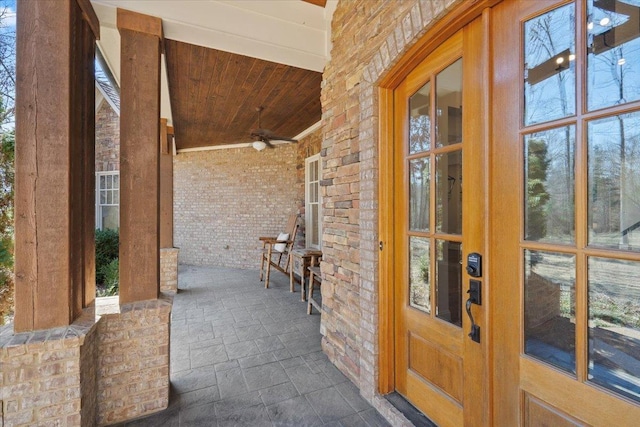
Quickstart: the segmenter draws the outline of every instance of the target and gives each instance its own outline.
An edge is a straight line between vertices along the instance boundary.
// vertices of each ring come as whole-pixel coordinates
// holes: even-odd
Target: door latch
[[[465,306],[467,314],[471,321],[471,330],[468,336],[475,342],[480,343],[480,328],[475,322],[471,310],[472,303],[473,304],[481,305],[481,282],[477,280],[470,280],[470,286],[468,291],[469,297],[466,302]]]

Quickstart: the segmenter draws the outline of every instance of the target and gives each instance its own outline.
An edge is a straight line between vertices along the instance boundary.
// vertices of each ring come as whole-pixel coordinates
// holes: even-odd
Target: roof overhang
[[[338,0],[327,0],[325,7],[319,7],[311,2],[294,0],[91,0],[101,27],[101,38],[98,45],[117,83],[120,84],[120,37],[116,27],[116,9],[121,8],[163,19],[163,35],[168,39],[274,62],[321,73],[329,58],[331,47],[331,20]],[[161,115],[168,119],[169,124],[173,124],[165,60],[162,64]]]

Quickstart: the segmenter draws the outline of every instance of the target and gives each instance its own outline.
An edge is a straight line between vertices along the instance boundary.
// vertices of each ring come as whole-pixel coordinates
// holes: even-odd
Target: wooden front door
[[[493,53],[490,160],[490,289],[493,390],[493,426],[572,426],[576,425],[631,426],[640,423],[640,18],[640,3],[626,0],[540,1],[505,1],[493,8],[490,30]]]
[[[481,17],[445,41],[412,71],[393,92],[394,124],[393,174],[394,306],[395,389],[439,426],[488,425],[485,357],[487,346],[484,306],[470,303],[468,308],[477,325],[474,340],[468,335],[472,329],[471,318],[467,313],[469,278],[465,271],[467,254],[484,252],[485,162],[483,138],[486,123],[483,119],[481,87],[487,75],[484,71],[483,25]]]

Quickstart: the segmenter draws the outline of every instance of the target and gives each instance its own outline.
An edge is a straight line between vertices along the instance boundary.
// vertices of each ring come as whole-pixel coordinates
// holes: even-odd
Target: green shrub
[[[119,286],[119,260],[116,258],[106,265],[102,266],[100,273],[104,279],[103,285],[104,285],[103,289],[98,292],[99,296],[112,296],[118,294]]]
[[[101,285],[106,285],[104,272],[107,265],[118,259],[119,253],[119,235],[118,230],[104,229],[106,230],[96,230],[95,236],[96,242],[96,284]]]

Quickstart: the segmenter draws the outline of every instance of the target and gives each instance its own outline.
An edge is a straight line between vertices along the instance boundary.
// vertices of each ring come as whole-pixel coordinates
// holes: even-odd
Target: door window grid
[[[409,302],[410,306],[459,327],[462,325],[462,273],[461,269],[462,209],[462,59],[457,59],[433,76],[408,99],[409,117],[405,164],[408,171],[408,202],[409,228],[408,232],[409,254]],[[434,148],[432,140],[437,141]]]
[[[640,286],[637,282],[640,270],[636,228],[640,228],[640,205],[633,195],[640,194],[640,168],[628,167],[640,160],[640,135],[633,130],[640,121],[638,108],[624,116],[601,109],[597,114],[589,111],[632,102],[639,98],[638,80],[624,79],[624,73],[632,73],[640,62],[640,40],[637,28],[634,34],[614,29],[626,23],[619,15],[624,11],[604,11],[595,7],[605,3],[589,1],[586,9],[578,7],[575,28],[585,34],[586,49],[577,53],[587,52],[588,61],[581,61],[573,55],[570,68],[581,64],[585,69],[577,71],[573,89],[565,86],[566,104],[572,104],[576,85],[586,86],[586,101],[577,100],[577,106],[585,105],[586,110],[578,117],[557,123],[563,116],[547,117],[543,120],[528,120],[531,85],[531,76],[525,47],[525,84],[523,90],[525,102],[525,126],[547,120],[549,128],[561,125],[576,129],[575,152],[584,160],[574,171],[577,178],[570,203],[576,207],[575,241],[558,238],[548,231],[552,224],[549,218],[543,218],[543,234],[531,232],[532,201],[542,203],[544,215],[553,214],[544,198],[530,192],[536,178],[525,168],[522,200],[526,215],[522,248],[524,279],[524,353],[575,375],[577,380],[597,385],[636,401],[640,400]],[[628,68],[625,59],[609,63],[607,80],[595,64],[598,55],[614,48],[597,51],[598,38],[614,37],[618,58],[625,47],[629,58],[637,58]],[[522,156],[526,167],[532,159],[530,143],[540,131],[538,125],[532,133],[523,128]],[[591,142],[600,123],[609,135],[604,143]],[[594,36],[594,26],[607,26],[607,15],[611,15],[608,35]],[[640,16],[636,5],[624,4],[624,9],[632,16]],[[557,79],[566,69],[559,69],[545,78],[549,81]],[[544,181],[542,186],[547,192],[557,191],[558,187]],[[523,41],[529,40],[526,32],[530,25],[525,24]],[[619,126],[626,120],[630,124],[625,131]],[[555,10],[575,7],[567,4]],[[556,38],[575,38],[575,34]],[[617,149],[618,157],[609,155]],[[601,55],[599,66],[606,62]],[[532,20],[545,20],[542,15]]]

